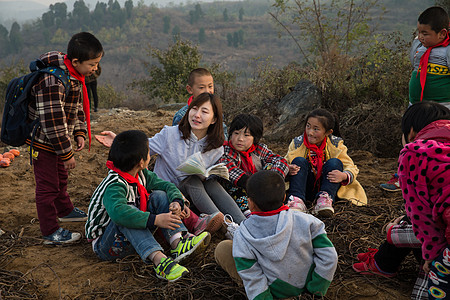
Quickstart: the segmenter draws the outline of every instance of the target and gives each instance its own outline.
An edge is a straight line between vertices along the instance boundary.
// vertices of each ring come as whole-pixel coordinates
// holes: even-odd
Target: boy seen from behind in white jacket
[[[278,173],[263,170],[251,176],[247,183],[247,191],[249,198],[249,207],[252,212],[250,218],[243,221],[235,233],[233,241],[232,252],[238,274],[242,280],[249,299],[261,299],[284,298],[297,296],[305,292],[321,296],[325,295],[330,284],[337,266],[337,254],[333,245],[327,236],[323,222],[311,215],[292,210],[283,204],[285,197],[285,187],[283,179]],[[221,259],[216,256],[216,260],[220,263]]]

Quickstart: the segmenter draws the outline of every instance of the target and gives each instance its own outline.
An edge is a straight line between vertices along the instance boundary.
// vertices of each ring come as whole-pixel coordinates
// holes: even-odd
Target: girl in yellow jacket
[[[367,198],[362,186],[355,180],[359,170],[347,153],[347,148],[340,137],[338,120],[328,111],[324,109],[316,109],[308,114],[303,134],[293,139],[290,145],[286,156],[289,166],[289,173],[286,179],[290,181],[288,192],[288,205],[291,209],[295,209],[305,212],[307,209],[305,203],[311,204],[317,199],[316,203],[312,212],[321,216],[330,216],[334,213],[333,204],[336,197],[350,200],[357,205],[367,205]]]

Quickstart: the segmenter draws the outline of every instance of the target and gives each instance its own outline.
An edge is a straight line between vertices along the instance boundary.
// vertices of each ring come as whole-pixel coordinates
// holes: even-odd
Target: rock
[[[308,80],[302,79],[295,86],[290,93],[282,98],[277,107],[280,116],[277,124],[276,124],[266,133],[265,137],[270,140],[290,139],[301,134],[303,130],[302,124],[307,114],[314,109],[320,107],[321,101],[321,97],[320,92],[314,84]]]

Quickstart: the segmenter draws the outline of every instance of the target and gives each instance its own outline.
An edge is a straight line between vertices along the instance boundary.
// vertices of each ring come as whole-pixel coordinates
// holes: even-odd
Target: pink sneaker
[[[307,210],[307,208],[303,200],[298,197],[297,197],[293,195],[289,196],[287,204],[288,207],[293,210],[297,210],[301,212],[306,212]]]
[[[207,214],[200,214],[199,218],[198,219],[193,228],[193,233],[197,236],[202,233],[202,232],[207,231],[212,234],[219,230],[222,226],[223,221],[224,217],[222,213],[221,212],[217,212],[209,215]]]
[[[331,196],[326,192],[321,192],[318,198],[315,206],[313,210],[313,214],[316,214],[323,217],[329,217],[333,215],[334,214],[334,210],[332,206],[333,201],[332,200]]]

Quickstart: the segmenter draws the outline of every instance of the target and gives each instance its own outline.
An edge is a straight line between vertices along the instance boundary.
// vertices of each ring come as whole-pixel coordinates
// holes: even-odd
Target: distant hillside
[[[48,8],[46,5],[43,5],[33,1],[23,0],[12,0],[8,1],[0,1],[0,23],[9,28],[14,20],[21,22],[27,20],[34,19],[41,16]]]
[[[21,24],[26,21],[30,21],[39,17],[48,10],[48,5],[44,5],[32,0],[0,0],[0,23],[6,27],[9,28],[15,20]],[[182,0],[139,0],[140,1],[147,5],[155,5],[159,7],[172,6],[177,6],[187,2]],[[70,11],[73,9],[73,5],[76,0],[54,0],[54,3],[59,2],[65,2]],[[84,0],[86,6],[93,10],[99,0]],[[195,2],[203,3],[212,2],[217,0],[204,0]],[[123,6],[126,0],[117,0],[119,4]],[[138,0],[134,0],[134,2],[137,6]],[[229,1],[231,0],[224,0]]]
[[[247,0],[245,1],[204,3],[200,5],[194,4],[161,8],[134,3],[132,13],[124,19],[124,6],[119,4],[120,12],[116,10],[116,16],[112,11],[99,16],[90,6],[90,14],[84,23],[78,23],[81,17],[71,22],[65,21],[54,21],[55,25],[45,26],[41,19],[23,25],[20,29],[20,50],[0,58],[0,65],[19,60],[28,62],[46,51],[55,50],[65,51],[67,43],[71,35],[84,29],[95,34],[102,41],[106,53],[102,61],[102,74],[100,84],[108,82],[123,91],[132,80],[146,77],[144,63],[156,63],[148,54],[148,45],[164,50],[173,40],[173,35],[178,34],[183,39],[187,39],[198,45],[203,57],[203,63],[218,63],[228,70],[239,72],[241,77],[249,78],[255,68],[255,59],[263,60],[269,57],[275,66],[281,67],[293,61],[301,63],[301,55],[289,36],[277,26],[267,12],[270,8],[272,1],[266,0]],[[415,28],[417,16],[424,8],[433,4],[433,1],[406,0],[386,1],[387,13],[379,27],[379,33],[402,32],[407,40]],[[202,13],[194,23],[192,20],[193,12],[200,8]],[[375,15],[382,13],[374,10]],[[68,7],[68,12],[72,11],[72,7]],[[19,0],[10,2],[16,4]],[[234,43],[237,37],[239,42]],[[1,6],[6,2],[0,2]]]

